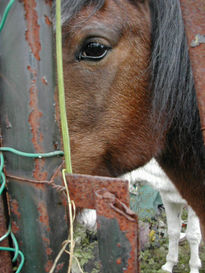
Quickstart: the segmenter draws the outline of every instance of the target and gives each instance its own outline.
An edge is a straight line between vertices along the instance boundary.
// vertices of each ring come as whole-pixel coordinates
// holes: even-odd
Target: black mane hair
[[[162,132],[167,130],[166,139],[167,145],[163,157],[169,157],[176,160],[175,164],[179,164],[184,169],[191,168],[196,175],[200,169],[204,168],[204,148],[199,115],[193,78],[188,51],[188,49],[180,6],[179,0],[150,0],[150,6],[152,26],[151,34],[152,48],[151,72],[152,74],[152,92],[153,114],[156,120],[156,124],[160,124]],[[162,160],[170,160],[165,158]]]
[[[170,161],[169,165],[179,164],[182,169],[192,168],[193,172],[197,174],[198,170],[203,169],[205,154],[202,135],[201,131],[199,114],[194,86],[194,84],[184,29],[179,0],[149,0],[151,15],[151,21],[152,25],[151,34],[151,43],[152,49],[150,66],[151,80],[152,114],[159,132],[166,135],[166,147],[161,156],[165,161],[176,159],[174,163]],[[74,16],[85,6],[90,5],[94,7],[93,13],[104,5],[104,0],[62,0],[62,24],[66,23]],[[132,4],[137,4],[138,0],[132,1]]]

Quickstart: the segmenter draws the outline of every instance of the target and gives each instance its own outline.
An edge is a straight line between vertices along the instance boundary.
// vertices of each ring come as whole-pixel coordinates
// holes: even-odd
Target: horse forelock
[[[105,1],[106,0],[62,0],[61,3],[61,20],[62,24],[64,24],[66,23],[78,13],[82,8],[90,5],[90,6],[94,7],[93,13],[94,12],[95,12],[102,7]],[[53,21],[55,27],[55,1],[53,1]]]

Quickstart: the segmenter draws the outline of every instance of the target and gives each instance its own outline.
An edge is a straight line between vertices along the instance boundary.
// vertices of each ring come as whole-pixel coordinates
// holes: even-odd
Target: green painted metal
[[[1,132],[3,139],[3,146],[12,147],[24,152],[35,153],[43,153],[52,152],[61,148],[60,135],[55,116],[55,80],[52,44],[53,40],[51,18],[51,1],[24,0],[15,2],[9,14],[0,36],[0,112]],[[19,246],[25,257],[25,263],[22,273],[40,273],[49,272],[54,260],[62,246],[62,242],[67,238],[68,225],[64,197],[49,185],[40,182],[50,180],[55,171],[62,162],[62,157],[57,157],[37,159],[27,158],[5,152],[5,158],[10,207],[11,211],[12,230],[18,240]],[[67,272],[68,257],[65,253],[60,260],[55,272]],[[9,1],[1,0],[0,7],[0,15]],[[59,177],[55,182],[61,184]]]
[[[99,249],[99,254],[104,272],[109,273],[140,273],[139,258],[139,240],[138,223],[138,219],[137,215],[133,212],[122,202],[113,194],[104,188],[95,192],[96,203],[97,219],[97,230]]]
[[[124,273],[128,265],[129,254],[131,250],[131,245],[130,247],[129,241],[126,237],[124,232],[120,230],[120,228],[117,220],[113,218],[109,218],[102,216],[98,216],[98,220],[99,226],[98,231],[99,253],[101,259],[104,272],[109,273]],[[119,258],[121,260],[118,262]]]

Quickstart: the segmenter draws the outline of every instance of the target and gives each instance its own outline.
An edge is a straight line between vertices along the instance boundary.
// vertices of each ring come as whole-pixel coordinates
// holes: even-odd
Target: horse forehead
[[[149,16],[149,10],[148,6],[147,1],[137,4],[137,1],[123,0],[114,1],[116,0],[105,0],[103,6],[98,10],[96,12],[93,6],[84,6],[78,13],[74,18],[72,18],[69,24],[69,28],[71,33],[75,33],[76,31],[81,29],[87,25],[92,24],[96,26],[99,25],[103,26],[103,24],[110,27],[120,31],[124,26],[134,27],[141,28],[141,20],[150,21]],[[133,4],[134,1],[136,4]]]

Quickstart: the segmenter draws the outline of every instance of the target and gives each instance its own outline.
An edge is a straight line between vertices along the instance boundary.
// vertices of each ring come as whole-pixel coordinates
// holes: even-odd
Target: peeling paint
[[[117,196],[116,197],[123,201],[125,205],[129,206],[129,194],[128,185],[127,181],[117,178],[111,178],[94,176],[84,175],[78,175],[75,174],[71,175],[66,175],[66,180],[67,180],[70,193],[70,198],[75,201],[75,203],[77,207],[94,209],[95,207],[95,191],[105,188],[112,193],[113,193]]]
[[[14,221],[12,221],[12,231],[15,235],[16,234],[20,231],[20,229],[16,222]]]
[[[36,152],[40,153],[44,152],[42,144],[43,142],[43,136],[41,132],[40,134],[40,120],[43,116],[43,113],[39,110],[38,105],[38,95],[39,91],[36,85],[38,75],[37,71],[30,66],[27,66],[28,71],[31,73],[31,78],[30,97],[29,105],[31,110],[28,120],[29,123],[31,127],[32,137],[32,142]],[[35,167],[33,173],[33,177],[37,180],[45,180],[47,179],[48,173],[47,172],[43,170],[45,165],[45,159],[35,159]]]
[[[41,79],[41,80],[44,85],[48,85],[48,82],[45,76],[44,75]]]
[[[49,272],[52,266],[53,262],[50,260],[48,260],[45,266],[45,272]]]
[[[64,266],[64,265],[63,261],[62,263],[59,263],[56,267],[56,271],[55,269],[56,273],[58,272],[60,273],[63,271],[61,271]]]
[[[37,207],[39,214],[39,220],[42,225],[43,223],[43,225],[46,229],[47,232],[50,232],[49,221],[48,212],[46,207],[44,203],[43,202],[39,202],[38,205],[38,209]]]
[[[36,1],[34,0],[25,0],[23,1],[24,5],[25,15],[25,20],[27,24],[27,29],[25,35],[26,41],[27,41],[32,53],[36,59],[36,60],[40,61],[40,53],[41,49],[40,36],[40,26],[38,23],[38,15],[36,9]]]
[[[14,200],[14,198],[11,202],[11,210],[14,215],[19,219],[21,218],[21,213],[19,211],[19,206],[17,200]]]
[[[52,22],[48,16],[46,15],[44,15],[45,21],[45,22],[48,26],[52,26]]]
[[[42,239],[44,242],[45,243],[48,245],[50,245],[50,239],[46,237],[42,237]]]
[[[45,0],[45,3],[49,5],[51,8],[52,6],[52,0]]]
[[[46,248],[46,253],[48,256],[52,254],[52,252],[53,252],[51,248]]]

